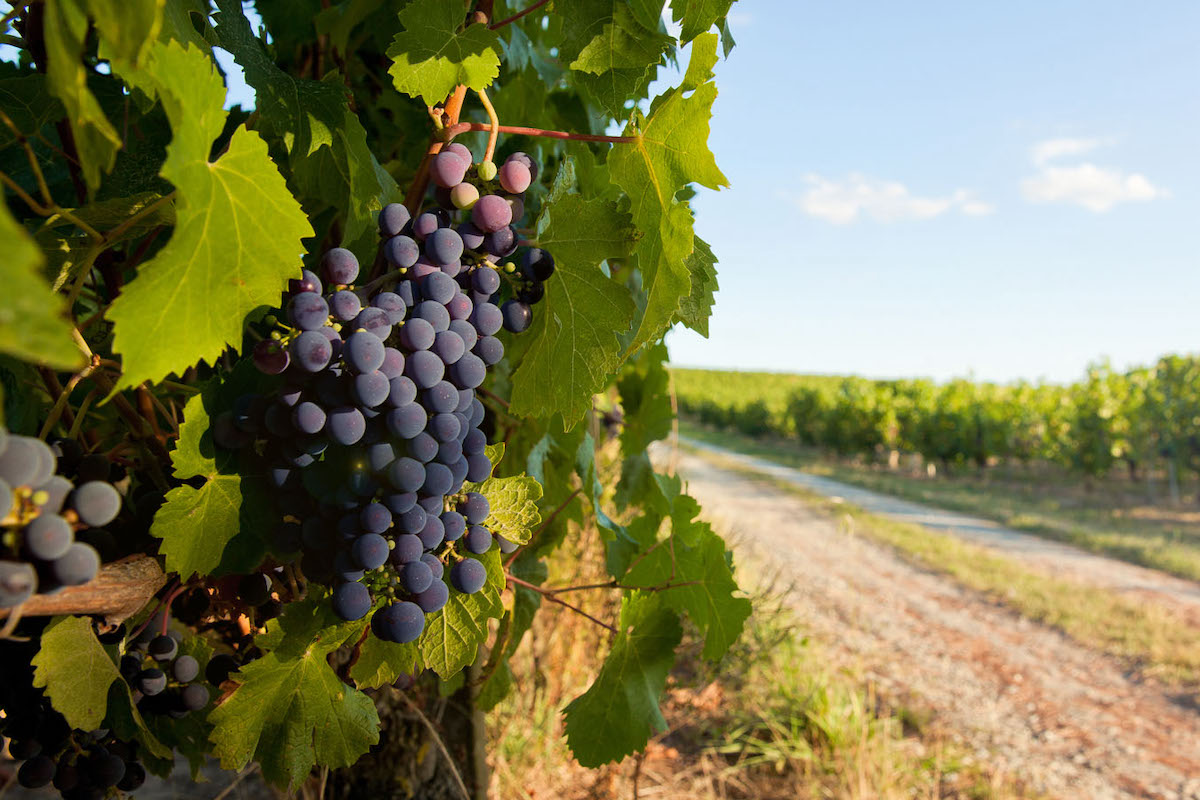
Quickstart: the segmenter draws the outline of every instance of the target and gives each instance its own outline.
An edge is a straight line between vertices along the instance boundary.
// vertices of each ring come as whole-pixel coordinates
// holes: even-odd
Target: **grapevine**
[[[610,638],[594,684],[563,711],[563,730],[579,763],[593,767],[639,751],[663,721],[657,705],[688,617],[708,659],[719,660],[750,615],[727,550],[676,477],[656,471],[647,449],[671,427],[663,335],[676,323],[705,331],[716,287],[715,257],[694,233],[690,192],[726,183],[706,145],[719,43],[731,48],[722,10],[677,3],[678,38],[640,3],[587,3],[569,12],[546,0],[500,14],[490,1],[333,2],[315,29],[279,0],[258,0],[259,31],[234,0],[206,14],[179,0],[133,0],[119,21],[93,0],[17,4],[3,22],[20,59],[0,67],[0,180],[7,191],[0,226],[10,247],[0,308],[0,523],[0,655],[3,740],[21,786],[55,788],[64,798],[120,796],[172,772],[178,754],[197,772],[212,761],[292,790],[309,780],[351,783],[390,745],[389,708],[437,727],[423,709],[450,692],[467,715],[495,706],[509,689],[511,658],[542,605],[581,615]],[[469,742],[435,731],[442,764],[433,777],[459,793],[487,791],[477,731],[466,725]],[[562,543],[579,536],[598,542],[606,580],[551,586],[550,568]],[[228,107],[214,44],[233,56],[256,93],[254,111]],[[647,105],[649,77],[688,43],[691,61],[680,81]],[[384,794],[422,793],[393,764],[370,779]],[[564,595],[588,591],[612,597],[612,615],[592,613]],[[616,58],[622,40],[640,44]]]

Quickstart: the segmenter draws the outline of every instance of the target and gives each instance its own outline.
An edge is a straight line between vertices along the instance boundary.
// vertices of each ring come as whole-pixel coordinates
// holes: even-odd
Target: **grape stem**
[[[537,0],[539,1],[525,9],[501,21],[494,23],[489,26],[490,30],[495,30],[510,24],[535,11],[549,2],[549,0]]]
[[[520,126],[499,125],[497,131],[503,133],[578,141],[617,143],[636,143],[640,137],[632,136],[611,136],[575,133]],[[489,124],[477,123],[454,123],[443,129],[442,135],[445,142],[449,142],[461,133],[491,131],[493,127]]]
[[[485,90],[480,89],[477,93],[481,102],[484,106],[489,118],[490,124],[488,143],[485,151],[484,162],[492,162],[498,137],[500,125],[498,116]]]
[[[508,582],[521,586],[536,592],[551,602],[564,606],[598,625],[607,629],[615,634],[620,633],[615,627],[602,621],[572,604],[557,597],[553,590],[548,590],[536,585],[517,578],[506,571],[505,576]]]
[[[428,185],[429,177],[429,166],[432,159],[450,139],[443,139],[439,134],[431,137],[430,144],[419,166],[405,199],[405,204],[412,217],[416,217]],[[447,100],[444,106],[445,125],[457,125],[467,91],[466,85],[459,85]]]
[[[582,487],[576,489],[555,508],[553,512],[532,532],[529,541],[527,545],[533,542],[554,520],[566,507],[574,498],[582,492]],[[516,551],[512,553],[504,564],[505,568],[508,568],[516,558],[520,551]]]

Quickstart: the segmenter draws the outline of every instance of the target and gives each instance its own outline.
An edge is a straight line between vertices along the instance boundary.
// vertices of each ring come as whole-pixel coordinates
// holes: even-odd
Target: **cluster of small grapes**
[[[183,637],[173,629],[166,634],[154,634],[150,625],[132,642],[120,660],[119,671],[133,690],[138,707],[143,714],[164,715],[177,719],[204,708],[208,703],[210,696],[209,689],[196,681],[200,672],[200,662],[193,656],[179,653],[179,648]]]
[[[484,524],[489,515],[487,499],[463,486],[489,478],[493,466],[485,451],[484,408],[475,391],[505,352],[498,330],[524,331],[554,263],[541,249],[526,259],[528,278],[512,277],[514,295],[500,308],[502,274],[514,275],[516,267],[497,263],[515,252],[518,238],[511,221],[524,213],[520,194],[529,184],[530,168],[516,155],[506,162],[502,186],[514,196],[491,194],[464,203],[471,216],[455,228],[449,210],[440,208],[411,218],[405,206],[391,203],[380,212],[381,256],[392,269],[383,278],[362,285],[358,260],[346,249],[336,247],[323,255],[320,275],[307,271],[291,284],[282,304],[288,325],[255,346],[252,360],[263,373],[282,376],[283,384],[271,397],[246,396],[214,421],[214,439],[221,448],[252,448],[263,455],[284,521],[277,532],[276,550],[302,553],[301,567],[306,577],[332,586],[332,607],[343,620],[363,619],[381,596],[388,601],[372,616],[372,631],[383,640],[404,643],[419,637],[427,614],[440,610],[450,598],[448,583],[465,594],[481,589],[487,570],[468,554],[484,554],[495,540]],[[448,151],[459,165],[458,195],[471,158]]]
[[[28,600],[35,592],[49,593],[63,587],[84,584],[94,578],[100,567],[100,557],[94,544],[109,536],[100,527],[110,523],[121,509],[122,497],[108,481],[110,466],[103,454],[83,455],[78,444],[71,440],[61,440],[49,445],[39,439],[12,434],[0,425],[0,521],[4,534],[0,549],[0,608],[11,608]]]
[[[61,714],[54,710],[42,691],[33,687],[29,643],[8,642],[3,653],[3,683],[0,687],[0,705],[3,709],[3,735],[9,738],[8,751],[13,760],[23,761],[17,772],[17,784],[32,789],[53,785],[66,800],[98,800],[111,794],[112,790],[133,791],[139,788],[146,778],[146,771],[137,758],[137,743],[120,740],[107,729],[86,732],[72,729]]]

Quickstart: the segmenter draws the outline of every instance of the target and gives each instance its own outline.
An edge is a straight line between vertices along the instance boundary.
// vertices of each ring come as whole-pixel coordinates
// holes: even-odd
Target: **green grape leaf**
[[[170,757],[170,752],[150,732],[132,700],[129,686],[122,678],[113,660],[95,635],[90,618],[69,616],[56,618],[43,631],[38,652],[31,662],[35,669],[33,685],[44,688],[53,706],[72,727],[88,731],[100,728],[106,717],[113,711],[117,719],[125,718],[125,735],[135,736],[153,753],[160,757]],[[113,709],[110,701],[114,696],[126,710]]]
[[[659,343],[638,355],[618,381],[617,385],[624,414],[624,422],[620,435],[622,458],[621,477],[616,490],[616,500],[619,507],[627,507],[658,490],[652,465],[647,450],[650,444],[666,437],[671,431],[675,416],[671,401],[670,378],[664,366],[667,356],[666,346]]]
[[[503,478],[489,478],[478,485],[476,490],[488,499],[490,512],[484,524],[490,530],[516,544],[524,544],[528,542],[533,529],[541,520],[537,504],[543,493],[542,486],[532,477],[525,475]]]
[[[212,749],[225,769],[240,770],[253,759],[261,765],[264,778],[279,787],[295,787],[316,764],[333,767],[350,766],[379,739],[379,719],[371,698],[342,682],[326,660],[327,654],[362,635],[366,622],[345,623],[337,620],[324,598],[312,596],[292,605],[255,640],[257,645],[268,650],[263,657],[240,668],[236,678],[241,684],[210,713]]]
[[[375,688],[393,683],[401,674],[418,672],[421,666],[419,647],[414,643],[399,644],[384,641],[371,634],[361,645],[359,658],[351,668],[350,675],[359,688]]]
[[[685,326],[707,338],[709,334],[709,321],[714,303],[714,295],[718,288],[716,265],[717,260],[709,245],[697,236],[692,254],[687,258],[686,263],[691,279],[691,289],[689,295],[682,299],[674,321],[682,322]]]
[[[643,748],[652,733],[667,729],[658,704],[675,657],[674,650],[682,638],[682,629],[675,612],[663,607],[654,597],[624,597],[618,636],[596,679],[586,692],[572,701],[564,711],[566,733],[568,744],[579,763],[588,768],[618,760]]]
[[[4,292],[0,299],[0,351],[36,364],[43,364],[60,369],[76,369],[84,365],[84,357],[72,338],[72,327],[66,316],[67,308],[63,298],[52,291],[39,274],[43,257],[27,230],[14,219],[6,204],[0,207],[0,237],[8,248],[5,265],[0,271],[3,276]]]
[[[681,24],[680,42],[685,43],[691,41],[715,25],[722,26],[734,0],[672,0],[671,4],[673,21]]]
[[[159,551],[166,558],[166,570],[184,576],[234,571],[255,566],[262,554],[253,547],[230,547],[236,538],[242,545],[251,545],[243,539],[253,536],[255,542],[261,539],[259,533],[272,523],[267,513],[269,502],[259,496],[254,480],[238,474],[233,454],[217,450],[212,441],[209,408],[215,408],[220,385],[213,380],[198,394],[189,399],[183,410],[184,419],[172,458],[175,477],[179,479],[203,478],[205,482],[198,488],[185,484],[169,490],[151,525],[150,534],[162,540]]]
[[[244,315],[257,307],[275,303],[288,277],[299,274],[302,240],[314,232],[268,154],[265,142],[255,133],[240,127],[232,136],[227,152],[213,163],[207,160],[211,144],[223,129],[225,88],[213,62],[197,48],[171,44],[155,43],[147,53],[145,68],[122,75],[130,83],[161,100],[174,133],[161,174],[177,187],[176,226],[170,240],[154,258],[142,265],[109,309],[108,318],[114,323],[114,349],[123,356],[123,372],[118,389],[136,386],[147,380],[157,380],[204,360],[212,364],[227,346],[241,344]]]
[[[77,0],[45,0],[43,15],[43,32],[48,64],[46,73],[48,92],[62,102],[71,128],[80,165],[87,185],[94,190],[100,183],[100,175],[111,170],[123,141],[87,85],[88,71],[81,60],[88,27],[87,15]]]
[[[498,547],[494,547],[482,556],[469,556],[477,559],[485,565],[487,572],[486,582],[480,591],[470,595],[463,594],[449,584],[449,569],[446,575],[450,596],[446,605],[442,610],[426,616],[425,628],[417,642],[425,665],[445,680],[477,659],[479,645],[486,640],[488,633],[487,618],[500,616],[504,610],[499,596],[506,583]]]
[[[733,576],[732,566],[723,541],[706,522],[691,522],[688,535],[699,540],[690,546],[681,541],[679,528],[687,523],[676,524],[680,515],[673,515],[673,534],[676,538],[673,548],[659,547],[637,562],[621,579],[625,585],[641,587],[670,586],[685,584],[657,592],[663,602],[676,611],[685,612],[705,635],[704,658],[715,661],[724,654],[740,634],[751,611],[750,600],[736,595],[738,588]]]
[[[571,69],[595,75],[600,75],[610,71],[633,69],[643,73],[649,65],[658,63],[674,41],[671,37],[643,27],[626,5],[615,5],[612,20],[605,24],[600,34],[591,40],[569,65]]]
[[[103,58],[122,61],[135,66],[151,42],[157,38],[161,28],[165,0],[86,0],[89,12],[103,45],[101,54]]]
[[[659,32],[657,22],[651,27],[644,26],[626,4],[605,0],[582,0],[572,7],[572,13],[565,19],[561,54],[574,71],[573,80],[601,104],[609,115],[619,118],[625,115],[625,103],[630,97],[642,97],[657,73],[656,67],[674,44],[673,38]]]
[[[63,117],[65,112],[61,103],[47,92],[47,82],[45,74],[36,73],[19,77],[0,80],[0,105],[9,116],[15,128],[28,138],[34,136],[45,124]],[[4,124],[0,129],[0,148],[7,146],[17,140],[16,134]]]
[[[193,45],[202,50],[206,55],[210,55],[213,42],[216,38],[211,29],[211,24],[208,17],[208,4],[202,0],[166,0],[160,32],[160,39],[164,41],[176,40],[185,45]],[[205,28],[204,33],[196,31],[193,20],[200,21]]]
[[[403,8],[399,16],[405,31],[397,34],[387,52],[393,63],[389,70],[397,90],[431,105],[444,101],[457,85],[464,85],[476,91],[486,89],[499,74],[499,35],[482,24],[473,24],[460,31],[466,17],[468,4],[459,0],[416,0]]]
[[[529,342],[525,355],[514,373],[511,412],[517,415],[544,418],[560,412],[569,424],[579,419],[590,407],[592,394],[602,389],[620,364],[620,336],[629,329],[635,308],[627,290],[600,271],[600,261],[626,256],[635,237],[627,216],[613,202],[583,199],[580,195],[568,193],[562,188],[574,181],[572,161],[566,161],[557,180],[555,193],[548,199],[537,222],[537,244],[553,253],[557,267],[553,278],[547,282],[545,300],[536,308],[534,323],[526,334]]]
[[[682,85],[669,90],[653,102],[648,117],[636,110],[623,134],[637,138],[634,143],[615,148],[609,160],[612,178],[630,197],[633,223],[646,234],[635,249],[647,303],[629,348],[631,352],[660,337],[679,309],[682,299],[691,295],[691,279],[687,262],[695,244],[691,211],[686,204],[675,199],[678,192],[692,182],[716,189],[728,184],[707,146],[711,108],[718,90],[709,78],[716,59],[717,35],[704,33],[692,46],[692,59]]]

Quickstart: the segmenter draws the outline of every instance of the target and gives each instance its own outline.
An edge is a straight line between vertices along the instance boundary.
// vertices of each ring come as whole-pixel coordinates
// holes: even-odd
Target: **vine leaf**
[[[393,683],[402,674],[411,674],[419,671],[421,662],[419,649],[416,643],[399,644],[385,641],[370,634],[362,644],[358,660],[350,670],[350,675],[359,688],[376,688]]]
[[[664,365],[668,355],[666,345],[659,343],[641,353],[623,373],[617,384],[625,419],[620,435],[622,459],[621,477],[616,489],[616,501],[619,507],[629,507],[660,492],[647,448],[655,441],[666,438],[670,433],[675,417],[671,402],[670,379]]]
[[[682,299],[674,320],[681,322],[687,327],[706,338],[709,334],[708,323],[714,303],[714,295],[718,288],[716,265],[717,260],[709,245],[697,236],[692,254],[687,258],[686,263],[691,279],[691,289],[689,295]]]
[[[326,660],[329,653],[360,635],[366,622],[341,623],[323,598],[311,597],[289,606],[284,615],[268,624],[267,632],[256,638],[256,644],[267,651],[263,657],[240,668],[237,678],[242,683],[208,715],[214,727],[211,736],[214,751],[225,769],[240,770],[252,759],[260,763],[265,778],[277,786],[295,787],[316,764],[334,767],[350,766],[379,739],[379,719],[372,699],[342,682]]]
[[[701,34],[709,30],[714,24],[724,29],[726,16],[735,0],[673,0],[671,4],[673,21],[681,24],[680,41],[684,43],[691,41]]]
[[[516,544],[526,544],[529,540],[533,529],[541,520],[537,504],[543,493],[542,487],[535,478],[523,475],[501,478],[491,477],[479,484],[476,490],[488,499],[490,512],[485,524],[486,528]]]
[[[417,643],[426,667],[433,669],[443,680],[452,676],[477,659],[479,645],[486,640],[488,633],[487,618],[500,616],[504,609],[499,595],[506,584],[498,548],[494,545],[491,550],[481,556],[471,556],[483,563],[487,571],[486,582],[480,591],[470,595],[461,593],[451,585],[449,599],[442,610],[426,616],[425,627]]]
[[[560,412],[567,423],[574,423],[590,408],[591,396],[602,388],[620,365],[620,336],[630,328],[635,308],[627,290],[599,269],[600,261],[626,256],[635,237],[627,215],[613,202],[598,199],[588,200],[565,190],[574,182],[574,163],[569,158],[562,168],[537,223],[537,244],[553,253],[557,266],[553,281],[548,281],[545,299],[537,308],[533,325],[526,334],[528,345],[523,359],[513,375],[512,414],[544,418]]]
[[[241,128],[235,130],[226,153],[215,162],[208,161],[210,147],[224,127],[224,85],[212,62],[199,48],[157,43],[147,52],[145,68],[122,75],[129,84],[161,100],[174,133],[160,174],[177,188],[176,226],[169,242],[154,258],[142,265],[109,309],[108,316],[114,325],[114,349],[123,356],[123,373],[118,388],[132,387],[185,369],[202,359],[212,364],[227,346],[241,344],[243,317],[256,307],[274,303],[287,278],[300,274],[301,239],[313,235],[311,226],[268,154],[266,143],[254,132]]]
[[[29,361],[62,369],[75,369],[83,365],[83,355],[71,338],[71,326],[65,315],[67,309],[63,298],[52,291],[42,278],[40,272],[43,256],[26,229],[15,220],[6,205],[0,205],[0,237],[7,245],[4,290],[0,300],[0,351]]]
[[[460,31],[469,5],[461,0],[416,0],[404,8],[398,16],[405,30],[397,34],[387,52],[393,63],[389,70],[397,90],[431,105],[441,102],[460,84],[477,91],[487,88],[499,74],[500,37],[483,24],[473,24]]]
[[[123,704],[128,704],[126,733],[137,737],[150,751],[161,758],[169,758],[171,754],[150,732],[132,700],[129,687],[120,674],[112,659],[96,637],[90,618],[69,616],[56,618],[42,633],[39,651],[31,662],[35,669],[33,683],[35,687],[43,687],[53,706],[72,727],[88,731],[100,728],[110,710],[110,689],[115,682],[120,684],[113,690]]]
[[[658,12],[649,27],[639,20],[642,14],[623,3],[615,3],[611,0],[586,0],[575,4],[564,22],[563,54],[574,72],[573,80],[594,97],[611,116],[620,118],[625,114],[625,103],[630,97],[642,95],[657,73],[656,67],[674,44],[674,38],[659,32]]]
[[[678,617],[654,597],[626,596],[623,601],[620,619],[620,632],[594,683],[585,693],[571,702],[564,711],[567,741],[581,766],[592,767],[616,761],[644,747],[652,733],[667,728],[658,703],[674,660],[674,649],[681,641],[682,631]]]
[[[676,199],[677,192],[693,181],[715,190],[728,184],[707,145],[712,104],[718,93],[710,70],[716,62],[717,35],[704,33],[692,44],[692,58],[682,84],[656,98],[647,117],[635,109],[623,135],[637,137],[634,143],[615,147],[609,162],[613,181],[630,196],[633,223],[646,234],[634,250],[642,276],[647,303],[630,346],[630,352],[661,336],[681,306],[681,300],[691,294],[691,278],[687,260],[694,248],[693,217],[687,204]]]

